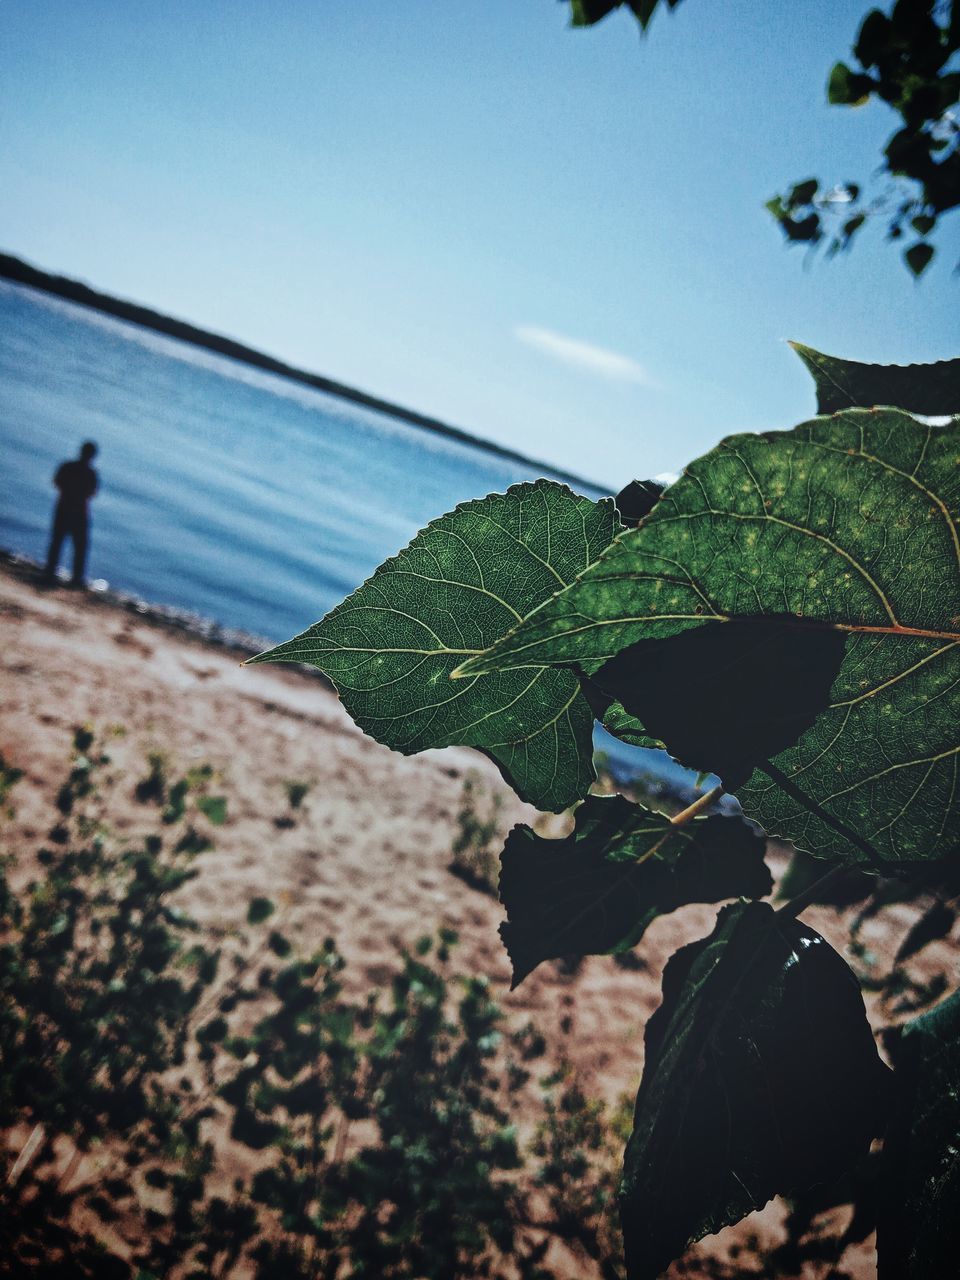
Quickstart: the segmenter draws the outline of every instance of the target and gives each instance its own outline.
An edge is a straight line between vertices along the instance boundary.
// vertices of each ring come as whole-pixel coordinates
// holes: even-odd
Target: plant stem
[[[794,917],[813,904],[823,889],[840,878],[847,868],[840,866],[835,866],[801,892],[776,909],[775,915]]]
[[[658,840],[636,860],[633,865],[640,865],[654,856],[673,833],[673,829],[687,824],[721,797],[724,790],[723,785],[718,785],[711,790],[700,795],[692,804],[669,819],[670,826]]]
[[[866,854],[873,871],[882,870],[883,861],[875,849],[854,830],[825,810],[780,769],[768,760],[761,763],[757,766],[779,785],[783,791],[856,847]]]
[[[702,794],[685,809],[670,818],[671,826],[682,826],[686,824],[719,799],[725,791],[721,783],[709,791]]]

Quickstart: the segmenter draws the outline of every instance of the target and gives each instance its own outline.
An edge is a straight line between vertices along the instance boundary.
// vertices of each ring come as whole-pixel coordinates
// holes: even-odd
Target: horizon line
[[[52,295],[195,346],[210,350],[222,356],[278,375],[406,422],[410,425],[454,439],[493,454],[538,469],[543,468],[569,484],[603,490],[603,485],[565,469],[475,434],[465,429],[331,378],[294,365],[226,335],[201,328],[189,321],[158,311],[147,305],[106,293],[81,280],[48,271],[10,253],[0,250],[0,278]]]

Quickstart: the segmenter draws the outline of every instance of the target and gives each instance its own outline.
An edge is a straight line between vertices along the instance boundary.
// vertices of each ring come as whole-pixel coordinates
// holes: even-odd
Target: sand
[[[587,1093],[613,1104],[640,1079],[643,1024],[659,1002],[661,966],[679,945],[710,932],[717,908],[692,906],[656,922],[640,946],[647,970],[631,972],[607,957],[588,957],[573,976],[556,963],[543,964],[511,994],[509,964],[496,932],[503,910],[493,898],[471,888],[448,870],[464,782],[469,775],[484,798],[502,796],[501,829],[538,817],[518,801],[486,758],[466,749],[447,749],[405,759],[358,731],[328,686],[293,667],[240,666],[241,655],[90,593],[38,588],[28,572],[7,567],[0,574],[0,752],[26,774],[16,790],[16,834],[24,849],[34,849],[51,823],[53,784],[63,773],[73,726],[125,727],[110,747],[116,770],[131,779],[111,817],[121,831],[143,821],[131,791],[148,751],[161,750],[176,768],[208,761],[217,770],[229,800],[228,818],[189,891],[190,912],[219,933],[242,925],[249,899],[262,893],[279,902],[283,932],[308,950],[332,934],[347,960],[348,980],[363,990],[384,985],[395,968],[397,948],[444,924],[461,934],[456,963],[462,971],[487,975],[503,1008],[532,1018],[551,1041],[553,1051],[575,1065]],[[843,949],[847,921],[833,910],[811,910],[803,918]],[[293,780],[311,784],[293,826],[276,825],[289,811],[284,785]],[[916,914],[897,907],[887,928],[900,935]],[[858,1275],[875,1275],[869,1246],[858,1261]],[[781,1210],[774,1204],[750,1223],[775,1223]],[[892,942],[875,934],[871,943],[881,947]]]

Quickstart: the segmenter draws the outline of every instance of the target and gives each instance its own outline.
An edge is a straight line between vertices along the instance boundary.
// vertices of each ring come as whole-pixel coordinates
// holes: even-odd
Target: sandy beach
[[[16,789],[16,816],[7,846],[34,851],[52,822],[54,785],[63,773],[73,727],[84,723],[111,737],[112,772],[122,779],[110,817],[121,834],[144,820],[131,791],[148,752],[162,752],[174,768],[209,762],[229,806],[214,850],[203,855],[202,872],[185,890],[190,910],[206,928],[224,937],[242,925],[250,898],[266,894],[277,902],[284,933],[306,950],[333,934],[347,961],[347,981],[363,991],[384,986],[397,964],[397,950],[443,924],[458,931],[457,968],[490,978],[496,1000],[508,1011],[531,1018],[547,1035],[553,1057],[574,1064],[587,1094],[612,1103],[636,1088],[642,1063],[642,1026],[658,1003],[662,965],[677,946],[710,932],[716,907],[692,906],[656,921],[639,948],[647,967],[636,972],[606,957],[587,958],[574,974],[555,962],[541,965],[513,994],[509,990],[509,964],[497,934],[502,907],[448,870],[467,777],[483,809],[500,796],[499,826],[503,835],[514,821],[545,821],[517,801],[488,760],[467,749],[449,749],[404,759],[361,734],[322,681],[292,667],[241,666],[241,651],[212,643],[91,592],[38,588],[29,571],[7,565],[0,574],[0,752],[26,775]],[[848,920],[832,910],[811,910],[803,917],[842,951]],[[914,908],[891,908],[884,928],[900,935],[917,915]],[[291,814],[284,785],[293,781],[309,784],[301,808]],[[925,966],[951,958],[948,941],[924,952]],[[775,1203],[749,1222],[775,1223],[780,1212]],[[873,1250],[866,1249],[857,1275],[872,1276]],[[870,945],[888,950],[896,939],[875,934]],[[775,870],[784,861],[773,851]]]

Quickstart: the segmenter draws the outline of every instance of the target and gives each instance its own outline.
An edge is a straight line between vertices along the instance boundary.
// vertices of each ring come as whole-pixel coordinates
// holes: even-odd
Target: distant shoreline
[[[147,307],[100,292],[79,281],[47,272],[12,255],[0,252],[0,278],[35,289],[225,356],[303,384],[500,457],[534,468],[548,471],[573,487],[601,488],[581,477],[535,458],[478,437],[462,429],[328,378],[293,366],[230,338],[201,329],[185,321],[159,313]]]

